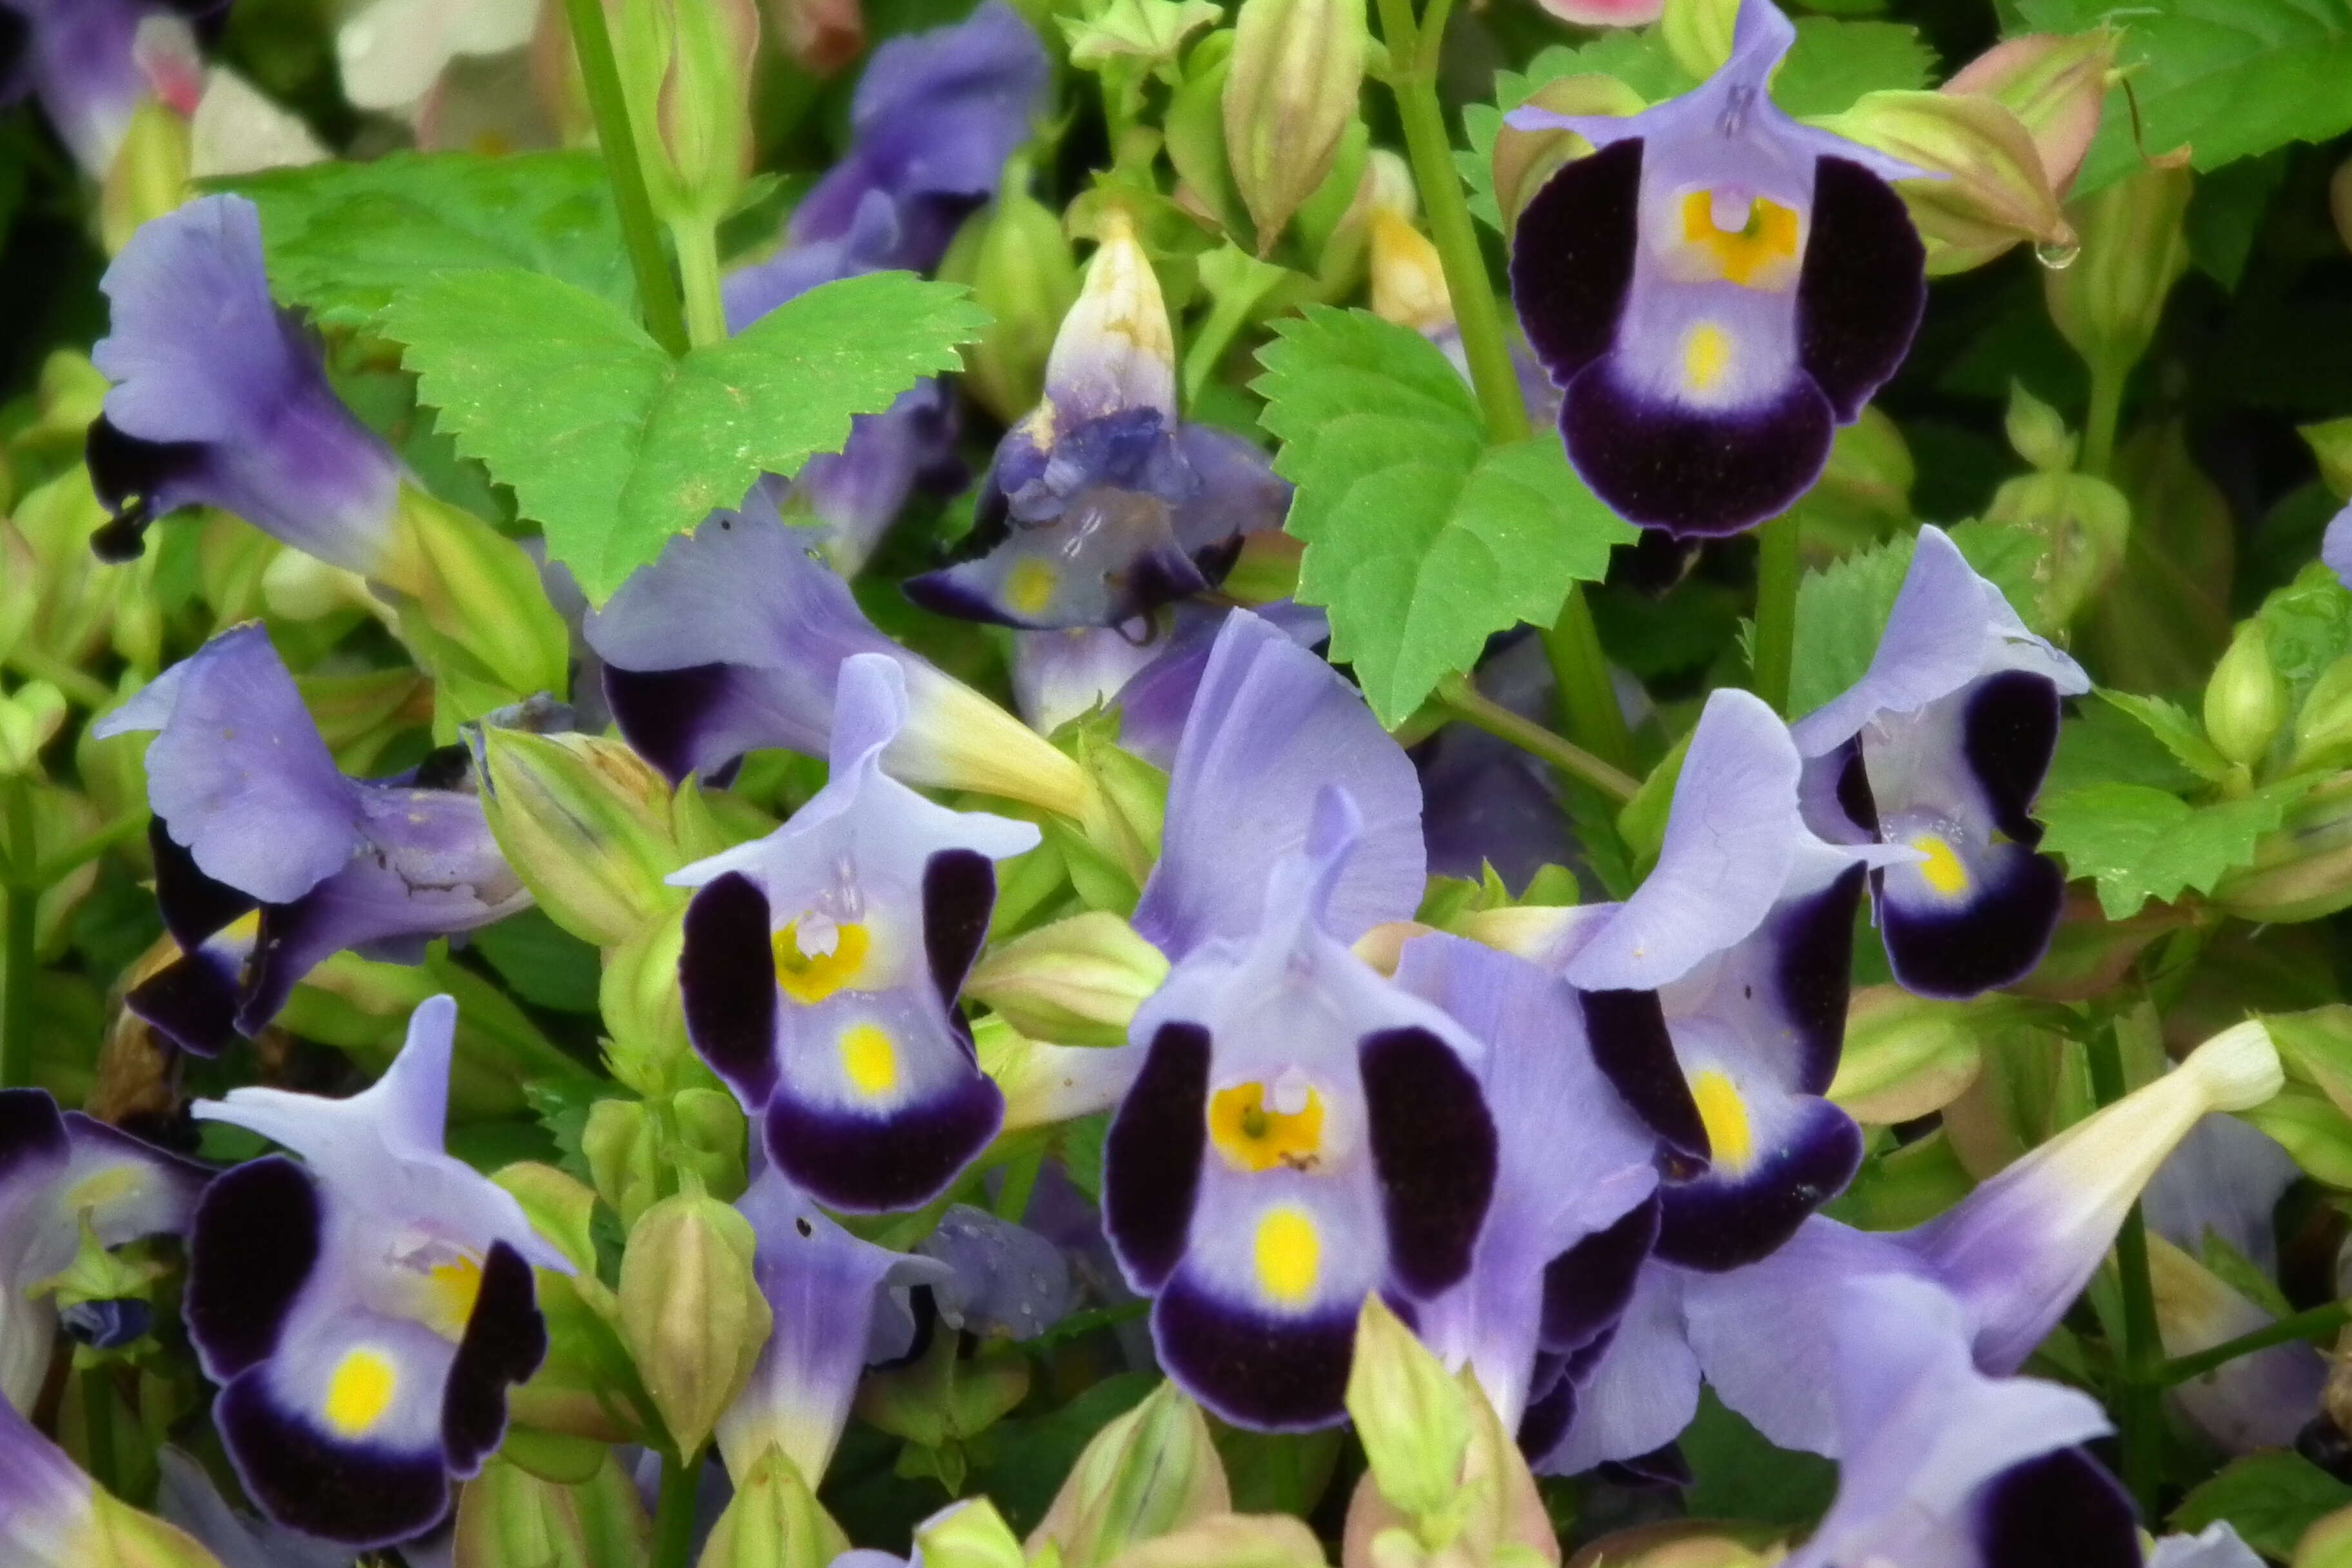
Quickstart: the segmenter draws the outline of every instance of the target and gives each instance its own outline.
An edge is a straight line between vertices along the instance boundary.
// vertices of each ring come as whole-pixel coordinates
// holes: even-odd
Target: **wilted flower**
[[[1806,767],[1806,818],[1817,832],[1840,842],[1905,846],[1919,853],[1909,864],[1885,864],[1872,872],[1874,900],[1890,965],[1904,986],[1927,996],[1964,997],[2011,984],[2039,963],[2060,913],[2064,880],[2054,861],[2035,852],[2042,830],[2028,814],[2056,746],[2060,697],[2087,691],[2090,680],[2073,659],[2028,629],[1992,584],[1978,576],[1941,530],[1922,527],[1907,574],[1869,670],[1856,684],[1791,727]]]
[[[336,397],[302,326],[271,300],[265,273],[257,208],[244,197],[205,196],[142,227],[109,269],[101,285],[112,305],[112,331],[92,349],[92,362],[115,383],[89,437],[89,463],[94,485],[117,519],[92,541],[101,558],[122,561],[140,554],[149,522],[186,505],[207,504],[235,513],[294,548],[362,574],[377,572],[394,548],[402,463]]]
[[[374,1087],[345,1101],[249,1087],[194,1106],[194,1115],[254,1131],[301,1156],[302,1164],[278,1154],[240,1165],[215,1181],[196,1212],[184,1312],[205,1373],[223,1385],[213,1415],[248,1494],[277,1521],[357,1546],[385,1544],[425,1531],[447,1510],[450,1479],[470,1477],[498,1446],[506,1424],[506,1385],[529,1378],[547,1351],[531,1268],[573,1272],[561,1252],[534,1234],[516,1199],[442,1150],[457,1004],[438,996],[416,1009],[404,1049]]]
[[[908,595],[940,613],[1033,628],[1122,625],[1164,604],[1208,590],[1233,566],[1244,533],[1278,526],[1289,492],[1255,446],[1229,433],[1178,421],[1172,335],[1160,285],[1129,217],[1112,212],[1077,301],[1062,323],[1047,364],[1044,401],[1003,438],[983,489],[975,537],[986,549],[979,557],[908,581]]]
[[[1523,107],[1507,119],[1518,130],[1565,128],[1584,136],[1599,151],[1563,167],[1521,212],[1513,244],[1513,293],[1533,349],[1565,394],[1559,421],[1570,458],[1596,494],[1631,521],[1690,536],[1734,533],[1786,510],[1822,469],[1836,425],[1849,423],[1900,363],[1925,304],[1924,249],[1901,201],[1885,182],[1921,172],[1864,146],[1793,121],[1767,95],[1767,81],[1796,37],[1771,0],[1742,0],[1730,59],[1695,91],[1630,117],[1565,115]]]
[[[866,652],[842,661],[831,744],[832,773],[826,787],[771,836],[685,868],[668,880],[698,889],[688,910],[679,975],[689,1034],[698,1050],[761,1121],[768,1155],[795,1184],[834,1206],[870,1212],[914,1205],[933,1198],[998,1130],[1003,1097],[978,1067],[956,996],[985,936],[996,892],[992,861],[1025,852],[1040,840],[1034,826],[980,813],[956,813],[933,804],[883,773],[883,756],[909,723],[908,681],[898,662]]]
[[[530,899],[491,837],[462,751],[437,753],[419,769],[379,782],[350,779],[340,772],[261,626],[250,623],[220,635],[92,727],[100,738],[134,731],[157,731],[146,758],[159,903],[184,957],[131,993],[130,1006],[184,1048],[211,1056],[236,1032],[257,1035],[303,975],[331,954],[356,945],[419,961],[425,940],[481,926],[528,906]]]
[[[146,1144],[79,1111],[61,1113],[47,1091],[29,1089],[0,1089],[0,1402],[28,1411],[39,1397],[49,1366],[59,1314],[53,1298],[37,1288],[68,1267],[83,1244],[84,1227],[100,1247],[115,1247],[149,1235],[184,1232],[210,1171]]]

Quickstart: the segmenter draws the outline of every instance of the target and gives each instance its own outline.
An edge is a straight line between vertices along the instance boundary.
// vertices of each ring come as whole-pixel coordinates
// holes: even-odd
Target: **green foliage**
[[[2214,749],[2205,734],[2201,721],[2173,702],[2161,699],[2101,689],[2097,695],[2116,709],[2134,718],[2183,765],[2207,782],[2220,781],[2231,772],[2231,764]]]
[[[1867,671],[1910,563],[1916,536],[1905,533],[1885,543],[1844,557],[1805,576],[1799,589],[1790,711],[1799,716],[1813,710],[1849,688]],[[2013,605],[2031,603],[2037,554],[2024,546],[2019,531],[1966,522],[1950,530],[1951,537],[1971,566],[2000,586]]]
[[[961,289],[895,273],[875,273],[824,285],[791,300],[742,332],[674,361],[615,307],[554,278],[509,269],[461,272],[403,292],[385,314],[386,331],[407,345],[405,363],[419,374],[421,400],[436,406],[463,450],[515,489],[521,512],[544,526],[551,557],[569,566],[592,601],[600,603],[672,535],[693,528],[712,510],[736,506],[762,471],[791,475],[811,455],[840,448],[855,415],[881,411],[919,377],[949,370],[985,320]]]
[[[2323,142],[2352,127],[2352,0],[2175,0],[2152,7],[2118,7],[2105,0],[2020,0],[2018,9],[2030,30],[2081,33],[2110,18],[2125,29],[2119,64],[2131,71],[2131,100],[2111,91],[2098,135],[2076,181],[2075,195],[2088,195],[2133,171],[2143,157],[2189,147],[2195,168],[2209,171],[2292,142]]]
[[[1819,1456],[1778,1448],[1762,1436],[1748,1422],[1722,1405],[1711,1387],[1703,1391],[1696,1417],[1679,1443],[1695,1479],[1684,1497],[1685,1507],[1693,1518],[1736,1520],[1790,1527],[1810,1526],[1824,1513],[1835,1489],[1836,1466]]]
[[[2352,1503],[2352,1489],[2295,1453],[2274,1450],[2242,1457],[2189,1492],[2169,1517],[2171,1530],[2195,1533],[2218,1520],[2229,1522],[2247,1544],[2264,1555],[2282,1560],[2291,1556],[2304,1531],[2320,1516]]]
[[[1278,325],[1256,387],[1269,401],[1262,422],[1285,443],[1275,467],[1297,487],[1286,530],[1306,543],[1298,597],[1330,611],[1333,659],[1351,663],[1375,712],[1391,726],[1403,721],[1445,676],[1471,668],[1489,636],[1524,620],[1549,626],[1571,585],[1602,576],[1612,545],[1632,541],[1634,531],[1595,500],[1570,470],[1557,442],[1547,437],[1486,450],[1479,412],[1459,374],[1426,339],[1367,313],[1319,308]]]
[[[305,307],[325,326],[359,327],[374,323],[400,291],[458,272],[513,268],[561,279],[625,312],[634,311],[635,289],[602,162],[593,153],[565,152],[494,158],[467,153],[394,153],[365,163],[333,162],[241,176],[220,184],[254,200],[259,208],[272,289],[280,299]]]
[[[2134,784],[2101,782],[2043,795],[2035,811],[2047,828],[2042,848],[2063,858],[2071,878],[2095,878],[2102,909],[2110,921],[2129,918],[2149,899],[2167,903],[2187,891],[2209,892],[2227,872],[2251,861],[2259,837],[2278,827],[2286,811],[2308,790],[2309,781],[2294,780],[2266,787],[2242,798],[2195,806],[2169,793]]]

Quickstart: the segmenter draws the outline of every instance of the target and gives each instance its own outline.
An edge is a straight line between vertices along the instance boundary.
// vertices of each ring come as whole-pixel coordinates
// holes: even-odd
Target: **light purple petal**
[[[1643,1271],[1633,1298],[1602,1354],[1577,1385],[1575,1415],[1560,1443],[1535,1467],[1544,1474],[1576,1475],[1608,1461],[1633,1458],[1670,1444],[1687,1427],[1696,1413],[1701,1373],[1684,1329],[1681,1300],[1683,1271],[1651,1267]]]
[[[90,1479],[5,1399],[0,1399],[0,1554],[24,1568],[80,1568],[100,1546],[93,1537],[93,1487]]]
[[[1179,746],[1171,779],[1162,856],[1148,881],[1134,920],[1138,930],[1175,957],[1213,938],[1242,936],[1255,927],[1264,910],[1265,870],[1307,846],[1318,796],[1332,784],[1344,784],[1363,821],[1361,837],[1326,911],[1331,934],[1347,942],[1384,921],[1407,919],[1418,905],[1425,875],[1419,783],[1408,757],[1381,728],[1357,691],[1328,666],[1257,616],[1237,610],[1220,631]]]
[[[1004,1334],[1017,1341],[1034,1338],[1066,1315],[1073,1302],[1069,1265],[1059,1247],[1041,1235],[968,1205],[956,1205],[942,1215],[938,1227],[916,1250],[950,1268],[953,1277],[937,1287],[942,1313],[953,1325],[971,1332]]]
[[[2278,1263],[2273,1210],[2285,1190],[2302,1177],[2300,1168],[2277,1141],[2237,1117],[2213,1113],[2202,1119],[2157,1172],[2140,1196],[2149,1228],[2192,1254],[2200,1252],[2208,1233],[2216,1235],[2265,1274],[2274,1274]]]
[[[2347,586],[2352,586],[2352,504],[2347,504],[2329,522],[2324,535],[2321,550],[2321,561]]]
[[[2216,1521],[2196,1535],[2168,1535],[2158,1540],[2147,1560],[2147,1568],[2258,1568],[2263,1560],[2242,1541],[2228,1521]]]

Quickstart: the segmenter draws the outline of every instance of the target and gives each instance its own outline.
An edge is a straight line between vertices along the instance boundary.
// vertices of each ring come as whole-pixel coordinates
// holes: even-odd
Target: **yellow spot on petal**
[[[898,1050],[888,1033],[872,1024],[858,1024],[842,1033],[838,1045],[845,1075],[856,1091],[869,1099],[891,1094],[898,1083]]]
[[[1264,1084],[1252,1082],[1223,1089],[1212,1098],[1209,1111],[1210,1138],[1221,1154],[1237,1170],[1261,1172],[1282,1166],[1309,1169],[1320,1155],[1325,1119],[1324,1102],[1318,1093],[1309,1088],[1304,1107],[1287,1113],[1265,1107]]]
[[[1957,898],[1966,893],[1972,884],[1969,873],[1948,841],[1935,835],[1921,835],[1912,840],[1912,847],[1923,852],[1927,858],[1918,866],[1921,876],[1934,892],[1947,898]]]
[[[1014,614],[1033,618],[1042,615],[1050,604],[1058,583],[1058,574],[1055,568],[1042,561],[1027,560],[1014,564],[1008,573],[1005,582],[1005,596]]]
[[[1723,279],[1745,287],[1780,291],[1795,282],[1801,223],[1795,211],[1761,196],[1752,198],[1744,226],[1731,232],[1717,227],[1714,210],[1715,192],[1701,188],[1685,194],[1681,208],[1683,242],[1709,255]]]
[[[1718,323],[1704,321],[1691,329],[1684,343],[1684,369],[1685,384],[1693,392],[1704,394],[1713,389],[1728,366],[1732,353],[1732,339]]]
[[[140,1184],[142,1173],[138,1166],[123,1164],[103,1168],[80,1181],[68,1193],[60,1207],[68,1214],[82,1215],[111,1205],[132,1194]]]
[[[806,1005],[821,1002],[855,983],[871,948],[871,935],[864,925],[853,922],[835,927],[835,942],[830,952],[805,952],[800,939],[800,922],[794,921],[771,937],[777,983],[790,999]]]
[[[460,1341],[470,1320],[482,1282],[481,1264],[471,1257],[462,1256],[429,1268],[425,1276],[426,1324],[444,1338]]]
[[[360,1347],[346,1353],[331,1376],[322,1414],[329,1427],[339,1436],[356,1439],[371,1431],[392,1404],[398,1379],[392,1360],[377,1350]]]
[[[1690,1087],[1708,1139],[1714,1165],[1736,1176],[1750,1164],[1754,1152],[1751,1123],[1741,1093],[1727,1075],[1715,1069],[1704,1069],[1692,1078]]]
[[[1259,1285],[1265,1295],[1279,1305],[1294,1308],[1311,1299],[1318,1280],[1321,1247],[1319,1235],[1313,1218],[1304,1210],[1289,1205],[1267,1209],[1259,1221],[1255,1241],[1255,1261]]]

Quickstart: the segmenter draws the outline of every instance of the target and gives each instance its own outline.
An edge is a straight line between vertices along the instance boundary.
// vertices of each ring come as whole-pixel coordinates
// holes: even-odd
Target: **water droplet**
[[[2035,258],[2044,268],[2053,270],[2062,270],[2073,265],[2080,255],[2081,247],[2079,242],[2069,241],[2064,243],[2042,244],[2035,246]]]

